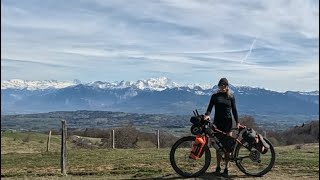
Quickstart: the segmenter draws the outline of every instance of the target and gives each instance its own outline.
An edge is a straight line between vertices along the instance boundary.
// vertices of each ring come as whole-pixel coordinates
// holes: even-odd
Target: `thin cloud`
[[[64,65],[54,64],[39,62],[33,61],[23,60],[7,59],[1,59],[1,62],[5,64],[14,64],[15,66],[19,66],[19,64],[24,65],[28,64],[29,65],[38,65],[50,67],[57,68],[71,68],[74,66],[68,66]]]
[[[252,43],[248,53],[246,55],[242,60],[241,63],[242,63],[247,60],[247,59],[251,53],[252,50],[257,38],[255,38]]]

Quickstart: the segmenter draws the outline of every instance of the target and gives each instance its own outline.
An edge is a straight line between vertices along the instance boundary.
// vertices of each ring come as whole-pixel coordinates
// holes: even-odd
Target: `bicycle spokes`
[[[203,155],[196,159],[190,158],[190,153],[192,150],[193,144],[196,138],[192,136],[188,136],[190,137],[184,137],[178,140],[173,146],[170,152],[170,161],[173,168],[176,172],[182,176],[187,177],[194,177],[198,176],[202,174],[206,171],[210,164],[211,156],[210,151],[207,145],[206,144],[203,148]]]
[[[273,149],[263,154],[258,151],[259,150],[253,149],[251,151],[246,148],[242,146],[238,146],[237,154],[236,163],[240,170],[245,173],[250,175],[259,176],[264,174],[269,171],[272,167],[274,163],[275,154]]]
[[[203,157],[196,159],[196,160],[189,157],[190,156],[190,152],[192,149],[192,143],[190,142],[186,142],[177,147],[174,158],[177,166],[178,166],[181,171],[187,172],[191,174],[192,174],[199,171],[204,165],[205,161],[205,157],[201,156]]]

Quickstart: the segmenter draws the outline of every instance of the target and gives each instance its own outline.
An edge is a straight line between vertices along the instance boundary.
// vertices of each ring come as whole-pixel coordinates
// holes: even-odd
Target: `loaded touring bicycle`
[[[216,128],[210,121],[204,119],[204,115],[200,115],[196,110],[190,120],[192,124],[191,129],[190,129],[193,136],[188,136],[180,138],[172,147],[170,153],[170,162],[175,172],[184,177],[196,177],[202,175],[209,167],[211,160],[211,154],[210,147],[215,148],[222,155],[223,160],[225,151],[230,153],[229,161],[235,163],[239,170],[247,175],[254,176],[263,176],[271,170],[275,162],[275,151],[273,146],[268,139],[267,139],[253,129],[248,127],[243,126],[238,129],[234,128],[231,130],[236,132],[234,136],[230,136]]]

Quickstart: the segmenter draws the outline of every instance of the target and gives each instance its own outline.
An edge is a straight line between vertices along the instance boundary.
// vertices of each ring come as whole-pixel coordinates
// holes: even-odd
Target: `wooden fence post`
[[[266,138],[267,138],[267,134],[266,131],[263,131],[263,137]]]
[[[161,148],[160,147],[160,132],[161,131],[157,130],[157,149]]]
[[[115,149],[115,132],[116,131],[112,130],[112,149]]]
[[[47,147],[46,152],[49,152],[50,144],[51,135],[51,131],[50,129],[48,136],[47,143]]]
[[[65,176],[67,175],[66,170],[66,165],[67,167],[66,162],[67,155],[66,146],[66,136],[67,134],[66,121],[64,120],[61,121],[62,125],[62,130],[61,151],[61,173]]]

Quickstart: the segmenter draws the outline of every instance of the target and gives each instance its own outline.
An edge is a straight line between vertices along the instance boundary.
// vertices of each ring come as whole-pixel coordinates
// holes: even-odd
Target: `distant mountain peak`
[[[97,81],[89,83],[86,85],[93,86],[98,88],[107,89],[111,88],[113,89],[126,88],[131,87],[143,90],[146,89],[156,90],[159,91],[169,88],[171,88],[179,86],[177,83],[172,82],[169,78],[165,77],[160,77],[158,78],[152,78],[145,80],[138,80],[135,82],[129,81],[125,81],[123,80],[119,82],[116,81],[112,83],[109,82]]]

